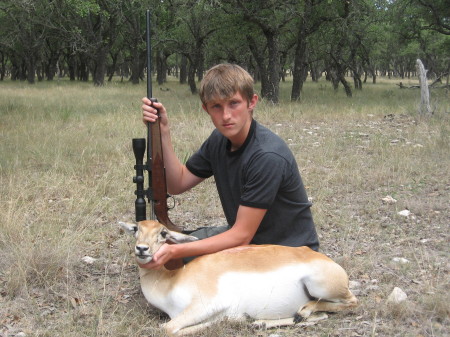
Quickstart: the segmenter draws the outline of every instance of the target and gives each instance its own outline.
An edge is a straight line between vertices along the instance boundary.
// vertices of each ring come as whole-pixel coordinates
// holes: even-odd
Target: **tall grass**
[[[34,336],[160,336],[158,324],[167,318],[148,306],[139,291],[135,264],[128,253],[130,242],[116,229],[116,221],[134,219],[133,158],[130,138],[145,137],[146,130],[140,119],[140,98],[145,95],[145,86],[114,82],[100,89],[88,84],[61,81],[37,83],[33,86],[8,81],[0,83],[0,241],[0,316],[5,327],[1,333],[15,334],[21,331]],[[448,332],[448,219],[450,106],[447,92],[432,91],[436,112],[432,117],[418,117],[419,91],[398,89],[394,81],[381,79],[377,85],[368,84],[349,100],[342,91],[335,92],[326,81],[306,84],[299,103],[289,102],[290,83],[281,83],[281,104],[273,105],[262,100],[255,111],[255,118],[285,139],[296,156],[308,192],[313,201],[313,211],[324,252],[337,259],[349,271],[350,277],[363,283],[360,297],[362,305],[355,316],[340,315],[307,330],[311,335],[374,335],[443,335]],[[185,161],[213,129],[197,98],[191,95],[187,88],[171,79],[162,90],[154,87],[154,93],[169,111],[173,143],[178,156]],[[187,193],[176,197],[176,208],[169,213],[173,222],[191,227],[223,223],[224,219],[213,180],[209,180]],[[389,307],[383,302],[395,285],[408,291],[409,299],[405,306]],[[207,334],[253,336],[254,332],[245,327],[222,325]],[[411,261],[406,267],[391,263],[394,256],[402,256]],[[396,204],[385,204],[380,200],[388,194],[399,200]],[[297,335],[299,327],[280,331],[286,336]],[[407,208],[413,213],[409,218],[400,217],[397,212]],[[97,259],[91,266],[80,259],[86,255]],[[271,333],[259,332],[264,337]]]

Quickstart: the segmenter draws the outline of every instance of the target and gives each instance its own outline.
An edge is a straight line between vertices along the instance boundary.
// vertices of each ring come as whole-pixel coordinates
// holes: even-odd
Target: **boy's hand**
[[[160,268],[172,259],[172,253],[171,248],[169,244],[163,244],[154,255],[152,261],[146,264],[140,264],[138,265],[142,268],[149,269],[158,269]]]
[[[143,117],[143,121],[146,125],[147,122],[153,123],[154,122],[159,118],[160,118],[160,123],[164,126],[168,124],[167,113],[165,107],[159,102],[153,102],[149,99],[147,97],[143,97],[145,98],[142,98],[143,105],[142,106]],[[159,116],[158,118],[158,114],[159,112]]]

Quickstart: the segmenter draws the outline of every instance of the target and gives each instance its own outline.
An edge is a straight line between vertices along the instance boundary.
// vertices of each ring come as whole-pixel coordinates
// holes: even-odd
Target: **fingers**
[[[157,113],[158,113],[157,107],[157,103],[152,102],[151,100],[145,97],[142,100],[143,106],[142,104],[143,120],[144,123],[151,122],[151,123],[156,121],[158,117]]]
[[[143,106],[142,104],[143,120],[144,123],[151,122],[151,123],[156,121],[162,114],[166,115],[166,111],[162,103],[158,102],[154,102],[149,99],[145,96],[142,100]]]
[[[162,267],[164,265],[170,260],[171,260],[171,250],[168,244],[163,244],[153,256],[153,260],[148,263],[144,264],[140,264],[138,265],[142,268],[149,269],[158,269]]]

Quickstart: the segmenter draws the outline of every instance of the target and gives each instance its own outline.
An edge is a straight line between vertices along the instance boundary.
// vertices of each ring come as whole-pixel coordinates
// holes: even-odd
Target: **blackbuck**
[[[249,245],[234,248],[196,258],[179,269],[169,270],[163,267],[156,270],[139,268],[141,286],[144,296],[151,305],[167,313],[172,320],[162,325],[169,336],[182,336],[194,333],[221,319],[240,320],[250,318],[256,320],[256,325],[277,326],[294,324],[307,319],[312,313],[320,311],[336,312],[357,306],[357,300],[348,287],[348,277],[343,268],[326,256],[307,247],[289,247],[273,245]],[[150,262],[155,252],[167,241],[182,243],[198,240],[195,237],[172,231],[156,221],[146,220],[137,224],[119,223],[123,228],[136,236],[135,253],[137,261],[141,264]]]

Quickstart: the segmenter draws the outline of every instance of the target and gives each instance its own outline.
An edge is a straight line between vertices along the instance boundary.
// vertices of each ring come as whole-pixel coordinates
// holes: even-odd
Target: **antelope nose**
[[[149,247],[147,246],[142,246],[138,245],[134,248],[136,248],[136,251],[137,255],[144,255],[145,252],[149,250]]]

